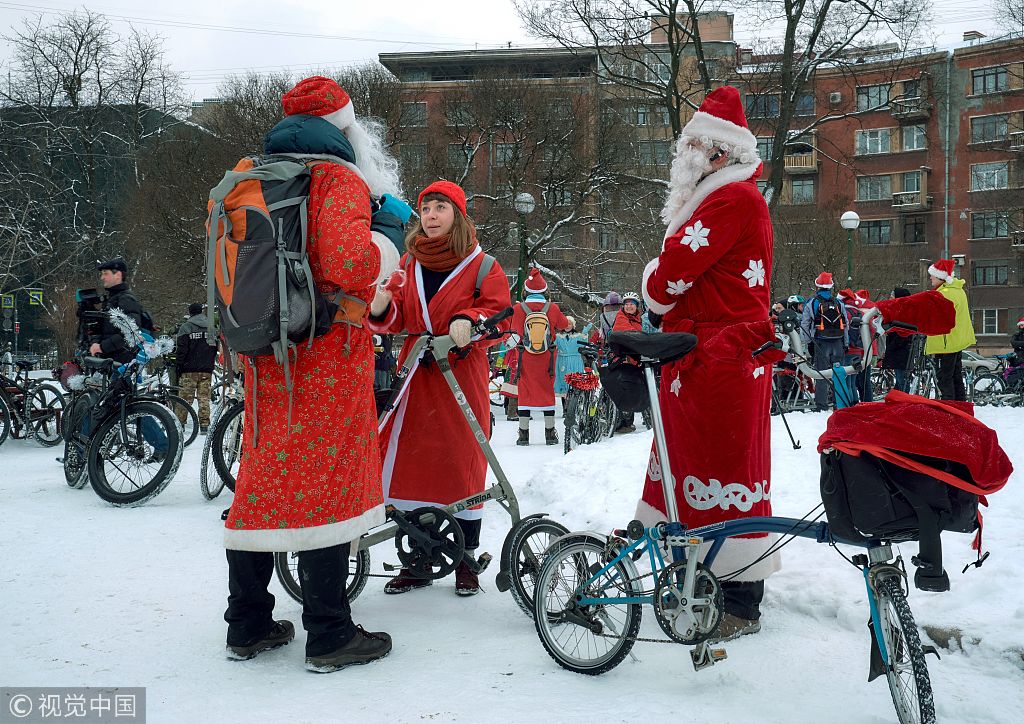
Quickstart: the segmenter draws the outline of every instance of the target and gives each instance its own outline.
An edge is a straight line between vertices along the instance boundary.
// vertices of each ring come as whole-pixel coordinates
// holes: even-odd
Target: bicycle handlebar
[[[881,311],[877,308],[873,308],[866,311],[862,318],[860,327],[861,345],[863,352],[861,358],[853,363],[842,367],[847,375],[855,375],[870,367],[874,357],[872,346],[871,329],[873,320],[881,315]],[[799,329],[793,329],[788,332],[790,349],[798,361],[797,366],[800,372],[810,378],[820,380],[831,380],[833,376],[833,370],[816,370],[808,363],[806,350]]]

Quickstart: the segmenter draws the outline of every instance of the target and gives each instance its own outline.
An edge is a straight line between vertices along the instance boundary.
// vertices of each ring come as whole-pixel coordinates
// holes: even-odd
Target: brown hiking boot
[[[520,446],[529,446],[529,429],[519,429],[518,434],[518,438],[516,444]]]
[[[349,642],[332,652],[319,656],[306,656],[305,663],[307,670],[318,673],[328,673],[340,670],[349,666],[365,664],[385,657],[392,650],[392,641],[390,635],[384,632],[368,632],[361,626],[357,626],[356,635]]]
[[[456,577],[456,586],[455,591],[458,596],[471,596],[480,592],[480,588],[478,575],[471,570],[464,561],[459,563],[455,573]]]
[[[263,651],[286,645],[294,639],[295,633],[294,625],[289,620],[278,620],[264,637],[248,645],[241,646],[227,645],[227,654],[229,659],[241,661],[251,659]]]
[[[553,427],[545,429],[545,443],[548,445],[558,445],[559,441],[556,429]]]
[[[408,569],[402,568],[397,576],[389,580],[384,589],[386,594],[400,594],[432,585],[432,579],[426,579],[417,577]]]
[[[759,632],[761,628],[760,621],[741,618],[732,614],[725,613],[716,631],[707,641],[712,644],[720,643],[732,640],[744,635],[754,634]]]

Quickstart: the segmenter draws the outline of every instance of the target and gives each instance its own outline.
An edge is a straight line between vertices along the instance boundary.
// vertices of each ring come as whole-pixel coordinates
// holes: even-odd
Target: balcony
[[[925,97],[909,97],[890,101],[890,108],[892,116],[896,119],[902,121],[909,121],[926,119],[930,116],[931,104]]]
[[[1024,151],[1024,131],[1016,131],[1009,133],[1008,139],[1009,143],[1009,150],[1019,152]]]
[[[816,149],[812,149],[810,152],[788,153],[784,154],[784,170],[789,173],[798,174],[816,173],[818,170],[818,162]]]
[[[892,207],[901,212],[911,212],[929,209],[932,202],[932,197],[925,194],[924,189],[917,191],[894,192],[892,198]]]

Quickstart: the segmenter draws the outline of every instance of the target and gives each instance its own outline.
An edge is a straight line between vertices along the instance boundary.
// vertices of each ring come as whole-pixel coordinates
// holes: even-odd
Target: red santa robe
[[[663,367],[659,394],[680,519],[691,528],[738,518],[771,515],[770,426],[771,365],[751,358],[751,352],[774,335],[768,317],[773,235],[768,208],[755,183],[762,167],[756,162],[731,164],[704,178],[670,223],[660,256],[646,267],[641,291],[651,311],[663,315],[664,332],[691,332],[700,339],[697,348],[682,360]],[[774,541],[775,536],[759,535],[726,541],[714,564],[715,573],[730,573],[755,561]],[[643,495],[636,516],[648,525],[666,519],[661,467],[653,448]],[[760,581],[780,567],[777,552],[737,576],[734,581]]]
[[[553,301],[547,311],[551,339],[548,352],[538,354],[527,351],[523,345],[519,345],[518,388],[518,411],[555,411],[555,394],[554,389],[557,364],[557,348],[554,342],[554,333],[571,329],[568,319]],[[525,340],[525,322],[527,314],[523,307],[524,303],[532,312],[541,311],[548,302],[544,300],[528,300],[516,305],[511,327],[515,334]]]
[[[383,420],[379,432],[383,490],[388,502],[405,511],[426,505],[446,505],[484,490],[487,468],[486,460],[436,363],[424,365],[418,359],[410,374],[396,409]],[[447,334],[450,321],[457,316],[480,321],[510,306],[510,292],[506,275],[496,262],[481,283],[479,297],[474,296],[478,271],[485,256],[479,246],[448,275],[429,303],[425,302],[421,264],[415,262],[404,286],[395,291],[393,300],[382,320],[369,322],[370,329],[381,334],[409,333],[398,358],[403,366],[418,334],[428,332],[437,335]],[[490,437],[489,364],[486,349],[497,341],[483,341],[473,344],[465,358],[450,356],[453,372],[484,432]],[[463,519],[479,519],[482,515],[482,505],[456,514]],[[406,268],[406,257],[402,257],[401,268]]]

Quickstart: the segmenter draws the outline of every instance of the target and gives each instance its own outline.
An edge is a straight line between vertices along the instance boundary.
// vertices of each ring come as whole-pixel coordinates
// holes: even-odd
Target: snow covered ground
[[[861,576],[828,547],[800,539],[783,549],[783,570],[768,581],[762,633],[729,643],[727,661],[694,673],[685,647],[639,643],[621,666],[598,678],[563,671],[543,651],[531,620],[493,585],[496,563],[483,576],[486,593],[469,599],[455,597],[452,577],[402,597],[383,596],[383,579],[372,579],[354,605],[355,621],[393,635],[395,651],[383,661],[329,675],[314,675],[303,670],[303,633],[293,644],[244,663],[224,658],[226,578],[220,515],[231,493],[209,503],[198,493],[199,443],[188,449],[178,477],[160,497],[140,509],[114,509],[101,502],[90,489],[70,490],[54,457],[58,451],[11,439],[0,448],[0,552],[0,686],[146,686],[149,722],[375,722],[466,721],[630,722],[666,716],[685,722],[841,722],[869,724],[896,720],[884,678],[868,684],[867,604]],[[993,554],[984,567],[960,574],[962,565],[973,558],[968,535],[945,534],[943,547],[954,590],[941,595],[912,590],[909,601],[920,625],[962,629],[962,644],[928,659],[940,722],[1019,722],[1024,705],[1024,539],[1019,533],[1024,514],[1024,412],[1012,409],[979,409],[978,416],[997,430],[1018,471],[985,513],[985,542]],[[513,482],[524,513],[546,512],[572,529],[608,530],[628,523],[640,492],[652,434],[646,432],[609,440],[563,457],[560,447],[516,448],[514,423],[500,422],[495,437],[498,454]],[[773,500],[776,514],[800,517],[819,503],[816,440],[827,418],[810,412],[789,419],[804,447],[792,451],[779,418],[774,418]],[[483,546],[497,558],[509,520],[493,503],[485,516]],[[278,614],[300,624],[300,608],[273,582]],[[376,574],[383,560],[398,562],[387,542],[371,550]],[[662,636],[650,610],[646,610],[641,636]],[[907,559],[917,548],[908,543],[902,551]]]

